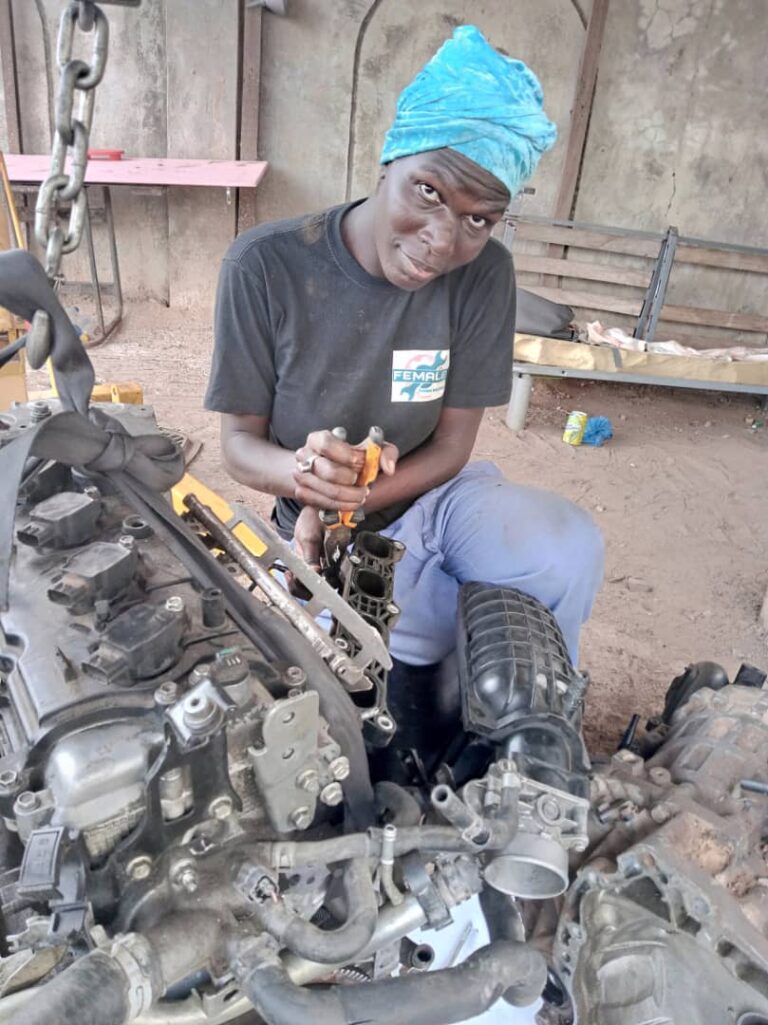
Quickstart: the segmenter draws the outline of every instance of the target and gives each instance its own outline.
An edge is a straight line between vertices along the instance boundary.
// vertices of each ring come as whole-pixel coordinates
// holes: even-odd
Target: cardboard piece
[[[653,375],[710,382],[715,386],[717,382],[768,386],[768,361],[760,363],[740,362],[719,362],[702,358],[674,356],[634,352],[586,343],[564,341],[531,335],[515,334],[514,357],[517,361],[589,371]]]
[[[25,365],[23,351],[0,369],[0,412],[9,409],[13,401],[23,402],[27,401],[27,395],[25,375]]]

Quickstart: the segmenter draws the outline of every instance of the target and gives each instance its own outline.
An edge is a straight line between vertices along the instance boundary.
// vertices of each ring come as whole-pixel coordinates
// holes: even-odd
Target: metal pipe
[[[619,743],[617,750],[629,749],[634,741],[640,720],[640,715],[636,713],[632,715]]]
[[[364,676],[363,670],[337,647],[325,631],[320,628],[312,617],[274,578],[270,573],[213,511],[190,493],[184,499],[184,504],[196,520],[206,529],[218,546],[238,564],[269,600],[309,642],[313,648],[337,675],[346,683],[358,683]]]
[[[742,779],[740,782],[740,788],[745,791],[751,792],[763,795],[768,795],[768,783],[762,781],[747,779]]]
[[[397,838],[397,827],[389,823],[383,827],[380,861],[380,880],[382,891],[392,905],[398,906],[403,902],[403,896],[395,885],[393,877],[395,843]]]
[[[483,819],[459,798],[450,787],[444,784],[439,784],[432,789],[430,797],[433,807],[449,822],[457,829],[462,837],[480,846],[485,845],[490,838]]]
[[[532,377],[530,373],[514,372],[513,377],[513,382],[511,395],[505,420],[506,425],[511,431],[518,432],[524,430],[527,416],[532,388]]]

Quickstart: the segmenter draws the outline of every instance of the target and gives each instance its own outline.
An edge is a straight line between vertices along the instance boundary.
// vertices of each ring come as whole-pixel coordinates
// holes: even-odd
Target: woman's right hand
[[[330,430],[310,432],[305,443],[295,452],[297,467],[293,474],[295,488],[294,497],[304,505],[319,509],[354,511],[362,506],[368,494],[368,489],[355,484],[365,460],[364,451],[335,436]],[[301,465],[307,469],[298,469]]]

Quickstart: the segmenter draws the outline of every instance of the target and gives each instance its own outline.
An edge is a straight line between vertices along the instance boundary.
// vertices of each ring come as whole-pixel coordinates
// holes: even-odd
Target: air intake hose
[[[588,761],[578,721],[586,679],[573,669],[560,629],[551,611],[538,600],[518,590],[470,581],[461,586],[459,598],[458,655],[463,724],[467,732],[477,734],[496,744],[499,754],[515,760],[520,772],[542,783],[581,796],[588,796]]]

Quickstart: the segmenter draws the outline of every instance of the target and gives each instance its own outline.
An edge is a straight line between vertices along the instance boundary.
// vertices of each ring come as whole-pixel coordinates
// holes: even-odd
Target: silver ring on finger
[[[304,459],[299,459],[297,454],[297,468],[300,473],[311,473],[313,469],[314,464],[318,457],[318,454],[313,454]]]

